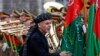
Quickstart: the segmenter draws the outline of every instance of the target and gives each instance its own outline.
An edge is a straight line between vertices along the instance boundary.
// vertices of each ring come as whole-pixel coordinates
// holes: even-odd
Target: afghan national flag
[[[68,10],[66,11],[65,22],[65,27],[63,33],[63,35],[60,48],[62,52],[63,51],[70,51],[72,54],[72,56],[83,56],[83,35],[82,24],[81,19],[80,12],[83,7],[83,5],[82,0],[69,0],[68,3],[69,3],[68,6]]]
[[[12,41],[9,34],[3,33],[3,36],[7,43],[10,48],[12,44],[11,41],[12,43]]]
[[[7,42],[8,46],[12,48],[12,50],[16,50],[16,52],[19,52],[21,47],[21,43],[22,44],[20,40],[15,36],[5,33],[3,33],[3,36],[4,38]]]
[[[100,21],[100,0],[95,0],[97,1],[94,0],[90,0],[90,3],[92,1],[92,3],[89,4],[91,4],[89,13],[88,26],[87,39],[86,52],[86,56],[100,56],[100,23],[99,25]],[[97,6],[95,8],[95,2]]]
[[[19,52],[21,48],[21,44],[22,44],[20,40],[19,40],[17,36],[12,35],[13,44],[15,48],[16,52]]]

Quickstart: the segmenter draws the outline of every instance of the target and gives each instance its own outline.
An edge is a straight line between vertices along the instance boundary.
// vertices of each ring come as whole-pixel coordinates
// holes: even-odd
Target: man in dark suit
[[[34,19],[34,21],[36,24],[32,29],[30,34],[29,34],[28,38],[26,42],[26,46],[25,45],[24,48],[26,47],[27,52],[26,50],[26,53],[25,50],[23,50],[22,55],[19,56],[26,56],[24,55],[29,56],[67,56],[69,55],[65,53],[67,52],[55,53],[50,54],[49,51],[48,43],[46,38],[45,35],[50,29],[51,20],[52,16],[50,13],[43,13],[39,15],[39,17],[38,15],[36,19]]]

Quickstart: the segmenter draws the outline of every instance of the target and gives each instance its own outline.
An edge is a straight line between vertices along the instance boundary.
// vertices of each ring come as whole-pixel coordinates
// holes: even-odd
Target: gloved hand
[[[62,51],[60,54],[60,56],[71,56],[72,55],[69,51],[65,52],[67,51]]]

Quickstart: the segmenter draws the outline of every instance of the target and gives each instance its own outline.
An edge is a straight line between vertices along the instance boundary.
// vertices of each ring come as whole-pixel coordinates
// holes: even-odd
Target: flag
[[[17,53],[19,53],[20,49],[21,51],[21,46],[22,44],[20,40],[19,40],[17,36],[13,35],[11,36],[12,38],[14,47]]]
[[[5,33],[3,33],[4,40],[6,41],[9,47],[12,47],[12,42],[11,44],[12,41],[9,34]]]
[[[100,23],[99,25],[100,19],[100,0],[90,0],[90,5],[91,3],[89,13],[88,26],[87,38],[86,49],[86,56],[100,56]],[[95,5],[96,2],[96,7]]]
[[[7,43],[9,47],[11,47],[13,51],[16,51],[18,53],[19,52],[21,48],[21,44],[23,44],[21,42],[16,36],[5,33],[3,33],[3,36]]]
[[[65,23],[64,27],[65,25],[63,32],[63,36],[61,42],[61,46],[60,47],[61,51],[70,51],[72,54],[72,56],[83,56],[83,35],[82,24],[81,19],[80,12],[83,7],[83,5],[82,0],[69,0],[68,3],[68,11],[67,9],[65,19]]]

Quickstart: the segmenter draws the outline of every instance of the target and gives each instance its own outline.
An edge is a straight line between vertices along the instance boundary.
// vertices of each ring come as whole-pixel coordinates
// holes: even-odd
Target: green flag
[[[82,27],[81,16],[79,15],[81,10],[83,6],[82,0],[70,0],[68,1],[69,5],[68,3],[69,6],[68,9],[66,13],[65,22],[65,27],[63,33],[63,35],[60,48],[62,52],[63,51],[70,51],[72,54],[72,56],[83,56],[83,32]]]
[[[91,4],[89,12],[88,26],[87,38],[86,49],[86,56],[100,56],[100,23],[99,25],[100,21],[100,0],[96,0],[97,2],[96,3],[97,7],[95,7],[95,0],[90,0],[90,4]],[[96,8],[96,9],[95,10],[95,8]]]

